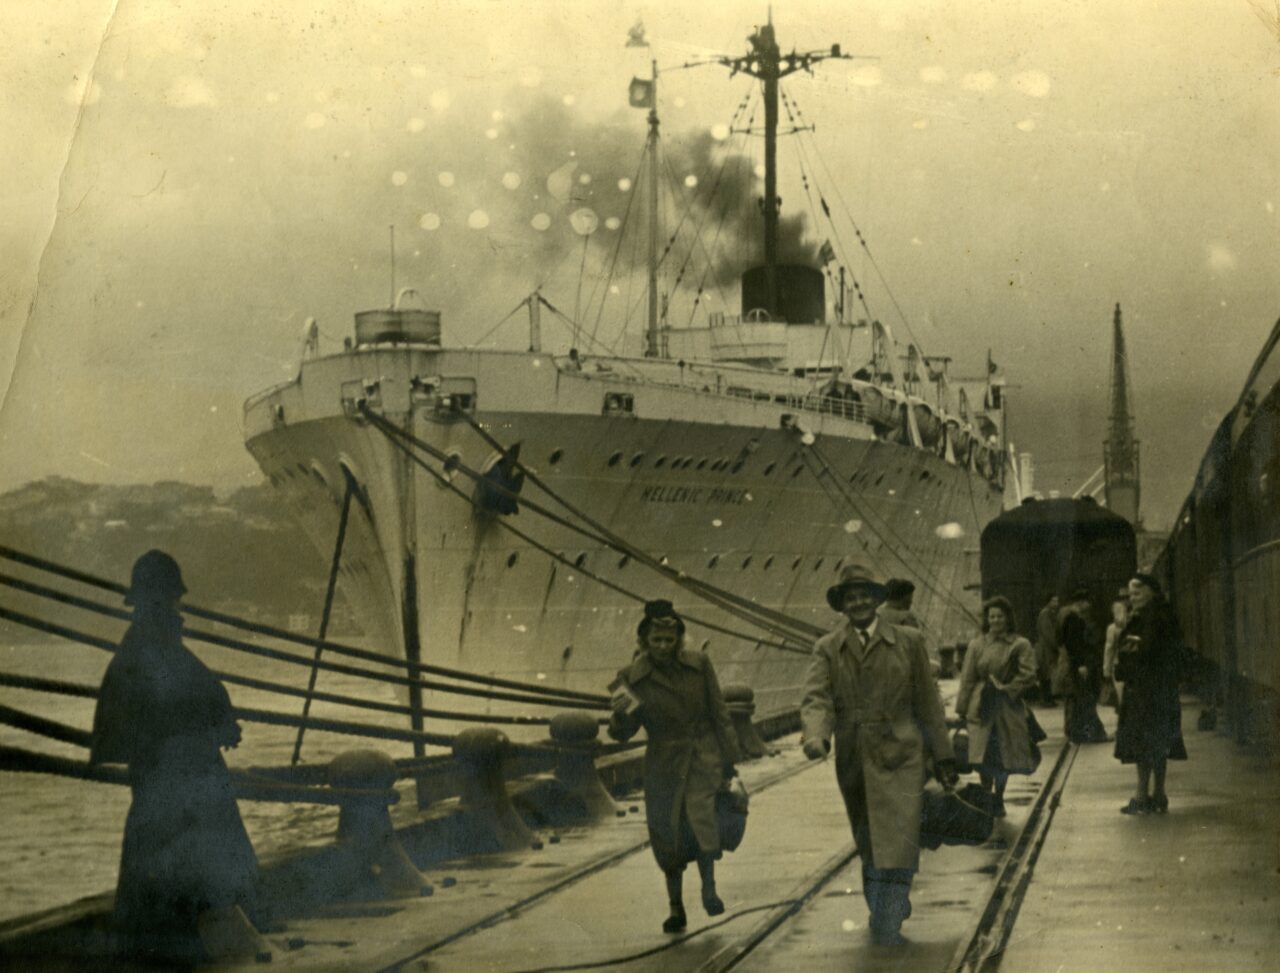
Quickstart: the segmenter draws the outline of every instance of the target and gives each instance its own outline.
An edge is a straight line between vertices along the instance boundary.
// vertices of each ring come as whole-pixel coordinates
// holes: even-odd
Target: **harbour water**
[[[0,921],[67,903],[114,888],[129,794],[128,788],[45,775],[0,773],[0,860],[6,863],[0,875]],[[337,818],[336,807],[242,801],[239,808],[259,857],[277,850],[331,839]],[[94,685],[99,684],[110,657],[103,651],[64,641],[27,642],[12,640],[0,643],[0,671]],[[230,768],[288,765],[297,733],[293,728],[242,722],[243,741],[225,755]],[[187,645],[212,669],[274,681],[305,688],[307,669],[188,641]],[[0,703],[87,730],[91,727],[95,700],[0,687]],[[302,752],[303,763],[320,766],[339,752],[372,745],[394,757],[412,756],[411,744],[383,739],[369,743],[347,736],[308,730]],[[389,703],[397,702],[394,686],[338,673],[320,672],[317,689]],[[0,725],[0,744],[81,760],[88,756],[84,749]],[[298,713],[302,700],[234,685],[227,686],[235,706]],[[314,702],[311,715],[404,728],[404,716]]]

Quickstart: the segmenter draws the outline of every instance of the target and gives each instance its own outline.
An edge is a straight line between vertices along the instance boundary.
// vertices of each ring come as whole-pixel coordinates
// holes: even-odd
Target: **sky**
[[[522,312],[506,317],[535,286],[583,326],[579,333],[544,323],[547,347],[627,347],[639,328],[636,252],[617,228],[633,201],[646,113],[627,107],[627,83],[657,59],[670,200],[681,199],[709,239],[721,213],[752,211],[760,139],[728,130],[762,122],[751,80],[717,65],[679,66],[747,50],[746,36],[767,16],[764,3],[479,2],[304,2],[71,0],[55,5],[1,4],[0,123],[7,134],[0,217],[0,491],[53,473],[101,483],[181,479],[227,489],[261,480],[241,441],[243,400],[296,374],[305,319],[317,317],[323,351],[338,349],[356,311],[387,304],[391,285],[389,227],[395,226],[395,279],[443,314],[446,342],[516,348],[528,342]],[[1034,455],[1039,489],[1071,492],[1102,463],[1114,306],[1122,305],[1148,524],[1167,527],[1187,492],[1210,434],[1235,397],[1280,308],[1280,9],[1249,0],[939,0],[781,1],[772,10],[783,50],[843,49],[859,58],[826,62],[783,83],[799,122],[815,126],[780,143],[782,213],[809,250],[831,239],[865,294],[864,310],[966,374],[981,374],[988,350],[1010,383],[1010,439]],[[690,256],[680,288],[668,261],[673,316],[683,320],[702,281],[701,309],[738,310],[730,278],[750,257],[744,218]],[[652,46],[625,47],[628,28],[640,19]],[[827,224],[811,201],[820,193],[836,216]],[[725,208],[711,190],[735,193],[742,207]]]

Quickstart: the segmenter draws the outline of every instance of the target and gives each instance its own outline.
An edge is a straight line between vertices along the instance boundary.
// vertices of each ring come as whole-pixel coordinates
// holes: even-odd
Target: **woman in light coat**
[[[971,755],[975,756],[983,786],[994,795],[994,812],[997,817],[1005,816],[1003,797],[1009,773],[1031,774],[1039,762],[1028,728],[1027,708],[1021,697],[1037,685],[1037,667],[1034,652],[1028,640],[1015,634],[1013,607],[1005,597],[997,596],[985,601],[982,611],[982,634],[970,642],[964,660],[956,702],[956,712],[967,720]]]
[[[683,874],[688,863],[696,861],[702,882],[701,899],[707,915],[720,915],[726,909],[716,890],[714,864],[721,854],[719,826],[714,800],[724,781],[737,774],[734,766],[739,758],[736,736],[711,661],[704,653],[684,648],[684,623],[668,601],[650,601],[638,626],[639,650],[630,665],[619,672],[608,733],[614,740],[627,741],[642,727],[646,732],[644,787],[647,822],[652,851],[665,876],[670,908],[662,930],[671,933],[682,931],[687,923],[682,894]]]

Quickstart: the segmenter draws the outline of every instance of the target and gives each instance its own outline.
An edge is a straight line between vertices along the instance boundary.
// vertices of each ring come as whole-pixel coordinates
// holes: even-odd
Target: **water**
[[[47,775],[0,772],[0,921],[114,889],[124,824],[130,798],[127,787],[73,780]],[[278,849],[331,840],[337,821],[336,807],[241,801],[240,808],[248,833],[260,857]],[[106,652],[69,642],[11,643],[0,643],[0,671],[98,685],[110,658]],[[243,742],[225,755],[230,767],[288,765],[292,753],[296,729],[242,722]],[[188,641],[188,645],[210,668],[306,688],[307,669]],[[96,701],[0,687],[0,703],[89,730]],[[301,754],[305,764],[322,765],[341,751],[372,746],[398,758],[412,756],[411,744],[308,731]],[[398,702],[395,687],[340,674],[320,672],[317,689],[385,702]],[[82,760],[87,758],[86,750],[0,725],[0,744]],[[241,707],[300,713],[302,700],[228,684],[233,703]],[[310,709],[314,716],[405,728],[406,717],[317,702]],[[104,636],[119,639],[119,629]]]

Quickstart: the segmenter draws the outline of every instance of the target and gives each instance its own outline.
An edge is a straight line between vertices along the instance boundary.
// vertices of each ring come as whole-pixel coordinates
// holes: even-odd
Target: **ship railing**
[[[295,381],[291,380],[279,383],[256,393],[248,398],[243,405],[243,413],[247,415],[251,410],[264,401],[283,390],[293,385]]]

